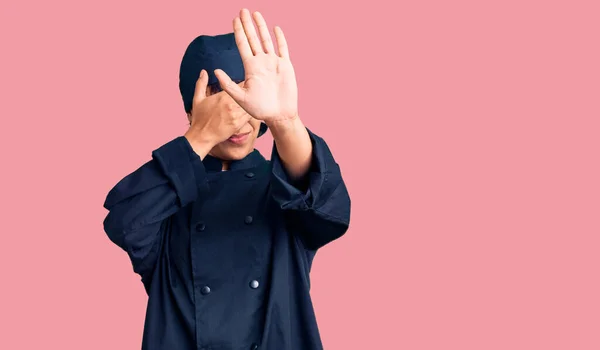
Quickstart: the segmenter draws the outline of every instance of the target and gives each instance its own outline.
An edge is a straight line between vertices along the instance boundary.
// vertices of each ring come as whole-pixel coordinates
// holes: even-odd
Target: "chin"
[[[219,158],[226,160],[240,160],[246,157],[253,149],[247,145],[242,146],[244,147],[236,146],[228,146],[222,147],[219,151]]]

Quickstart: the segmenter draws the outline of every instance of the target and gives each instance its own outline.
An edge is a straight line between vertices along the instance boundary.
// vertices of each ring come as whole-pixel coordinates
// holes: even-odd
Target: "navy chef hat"
[[[217,77],[213,74],[215,69],[220,69],[227,73],[232,80],[239,83],[245,79],[245,73],[243,63],[235,41],[235,37],[233,33],[227,33],[213,36],[203,35],[196,37],[188,46],[183,56],[180,67],[179,78],[179,87],[182,97],[186,114],[191,112],[196,82],[202,69],[206,70],[209,76],[208,85],[213,85],[220,89]],[[262,135],[266,132],[267,128],[265,123],[261,122],[260,130],[258,136]]]

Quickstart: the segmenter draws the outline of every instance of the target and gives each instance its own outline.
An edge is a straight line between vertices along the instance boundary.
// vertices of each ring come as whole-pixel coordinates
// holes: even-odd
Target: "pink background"
[[[150,158],[151,151],[186,131],[186,120],[176,83],[179,63],[186,45],[197,35],[230,32],[232,19],[242,6],[263,12],[270,26],[280,25],[286,33],[299,82],[301,115],[307,126],[327,139],[342,168],[353,201],[351,228],[344,238],[321,250],[314,263],[312,292],[325,349],[475,349],[600,349],[600,22],[598,1],[296,1],[111,1],[5,1],[0,5],[2,188],[2,242],[1,246],[0,349],[139,349],[146,302],[144,291],[125,254],[109,241],[102,229],[104,197],[116,182]],[[269,134],[257,146],[268,158],[272,140]]]

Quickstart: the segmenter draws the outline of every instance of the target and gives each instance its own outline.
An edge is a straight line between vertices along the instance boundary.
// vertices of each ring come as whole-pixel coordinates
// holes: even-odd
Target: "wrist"
[[[208,138],[200,131],[193,129],[195,128],[190,128],[184,135],[190,144],[195,153],[203,160],[210,151],[211,151],[214,146],[214,142],[213,142]]]
[[[300,116],[294,116],[296,117],[278,120],[270,121],[265,121],[265,122],[274,138],[288,134],[293,134],[305,128],[305,127],[299,117]]]

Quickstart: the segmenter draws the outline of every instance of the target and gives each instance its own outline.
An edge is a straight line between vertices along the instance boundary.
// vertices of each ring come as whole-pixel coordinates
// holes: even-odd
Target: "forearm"
[[[310,169],[303,182],[303,186],[300,187],[289,178],[278,149],[274,149],[272,157],[273,170],[272,193],[273,197],[285,214],[286,219],[295,235],[299,236],[307,249],[313,250],[319,248],[343,235],[349,227],[350,211],[350,198],[339,167],[325,141],[320,137],[305,128],[309,135],[309,139],[312,146]]]
[[[205,170],[199,157],[193,151],[184,138],[178,138],[152,152],[153,159],[125,177],[114,186],[107,196],[104,205],[108,212],[104,221],[104,229],[110,240],[127,252],[133,264],[134,270],[142,276],[143,280],[147,281],[156,262],[164,231],[164,221],[175,214],[183,207],[203,197],[208,189],[205,174]]]
[[[272,135],[273,135],[276,148],[283,165],[290,178],[294,180],[299,179],[306,175],[311,165],[313,147],[310,137],[306,128],[298,116],[291,120],[271,122],[267,124]]]
[[[190,148],[184,138],[177,138],[159,148],[152,153],[152,160],[125,177],[114,186],[107,196],[104,205],[109,212],[106,224],[110,234],[122,235],[124,231],[136,230],[146,224],[153,224],[171,215],[178,210],[196,200],[200,193],[204,193],[207,189],[204,167],[200,159]]]

